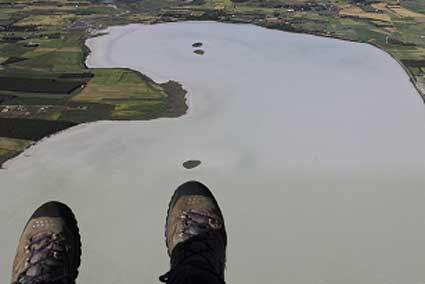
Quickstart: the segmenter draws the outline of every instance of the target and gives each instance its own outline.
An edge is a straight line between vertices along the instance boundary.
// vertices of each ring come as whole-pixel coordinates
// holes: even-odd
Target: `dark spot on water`
[[[196,42],[192,44],[192,47],[198,48],[204,45],[203,44],[202,42]]]
[[[204,55],[205,51],[201,49],[197,49],[193,51],[195,52],[194,53],[198,55]]]
[[[183,163],[183,167],[187,169],[192,169],[200,165],[201,163],[201,161],[197,160],[188,160]]]

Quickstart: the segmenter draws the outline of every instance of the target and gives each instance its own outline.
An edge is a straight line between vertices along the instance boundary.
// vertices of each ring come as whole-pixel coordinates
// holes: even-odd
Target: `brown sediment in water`
[[[164,89],[168,96],[166,106],[167,104],[167,110],[161,115],[157,118],[164,117],[178,117],[185,114],[187,111],[188,107],[186,103],[186,96],[187,91],[181,86],[183,85],[176,81],[168,81],[168,82],[160,84],[163,89]]]

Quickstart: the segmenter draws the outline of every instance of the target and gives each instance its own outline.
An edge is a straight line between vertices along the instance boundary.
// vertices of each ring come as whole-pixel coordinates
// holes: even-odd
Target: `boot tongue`
[[[218,230],[222,228],[222,224],[215,215],[209,212],[199,212],[192,210],[185,213],[183,218],[184,222],[184,227],[183,234],[187,240],[195,236],[206,233],[213,230]]]
[[[196,236],[194,235],[199,235],[206,232],[210,230],[210,229],[208,226],[208,225],[200,223],[193,223],[189,225],[187,231],[188,234],[191,235]]]

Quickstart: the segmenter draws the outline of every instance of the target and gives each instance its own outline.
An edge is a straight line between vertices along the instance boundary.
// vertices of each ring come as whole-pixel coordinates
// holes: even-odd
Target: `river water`
[[[42,202],[52,199],[62,200],[71,206],[79,219],[83,240],[83,259],[79,284],[151,283],[169,267],[162,233],[166,209],[172,191],[182,182],[192,179],[203,181],[212,189],[220,203],[226,219],[229,237],[227,283],[356,284],[417,284],[425,282],[425,107],[402,68],[388,54],[368,45],[269,30],[249,25],[236,25],[208,22],[185,22],[153,25],[133,25],[110,28],[109,34],[87,40],[92,52],[87,62],[90,67],[128,67],[138,70],[159,82],[178,80],[188,91],[189,112],[183,117],[131,122],[100,122],[76,127],[47,139],[6,164],[6,169],[0,172],[1,187],[0,196],[0,275],[2,282],[7,283],[18,236],[29,214]],[[191,170],[184,169],[181,164],[188,159],[202,160],[201,166]],[[193,54],[192,42],[203,41],[204,56]]]

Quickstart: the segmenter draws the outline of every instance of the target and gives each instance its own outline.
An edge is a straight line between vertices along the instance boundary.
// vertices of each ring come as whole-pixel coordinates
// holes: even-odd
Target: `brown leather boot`
[[[166,222],[165,235],[168,252],[171,258],[171,268],[170,272],[160,277],[160,280],[167,283],[181,283],[175,279],[183,279],[189,276],[195,272],[203,276],[208,275],[216,280],[211,282],[224,283],[225,254],[227,243],[227,237],[222,213],[213,195],[207,187],[199,182],[191,181],[180,186],[175,192],[170,202]]]
[[[78,274],[78,268],[80,264],[81,250],[81,242],[77,222],[70,208],[64,204],[52,201],[44,204],[35,211],[27,223],[19,241],[16,256],[13,263],[12,284],[43,284],[47,283],[62,284],[73,284]]]

